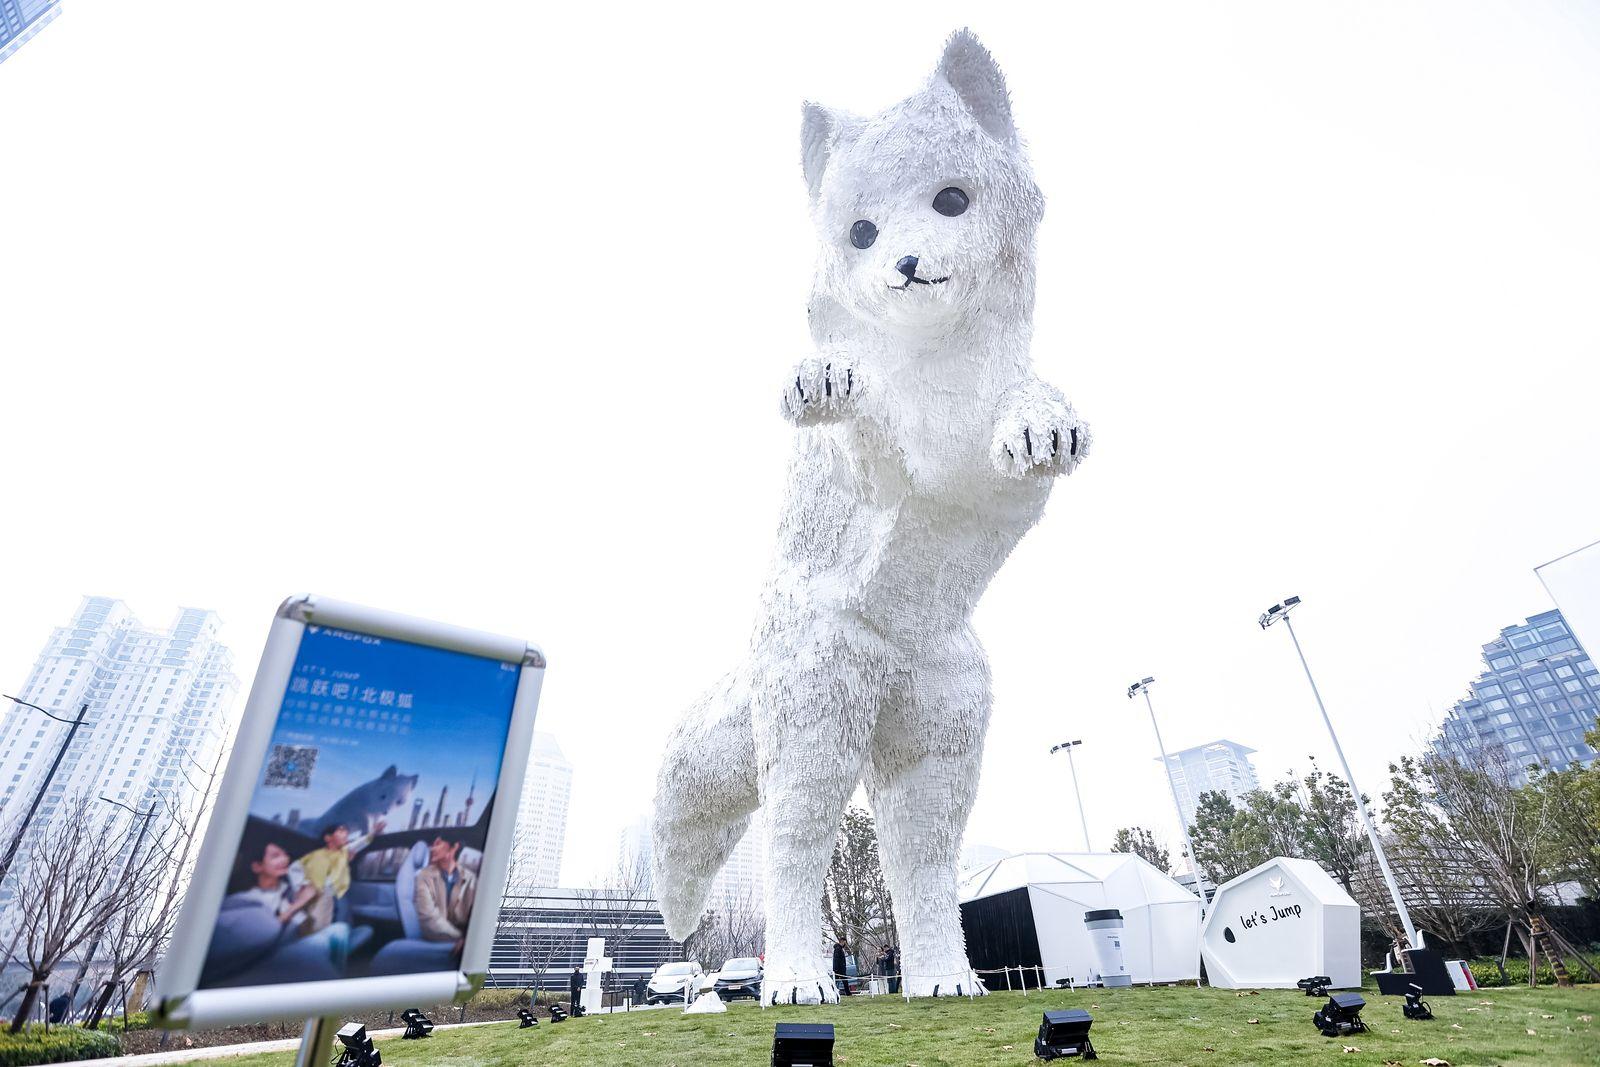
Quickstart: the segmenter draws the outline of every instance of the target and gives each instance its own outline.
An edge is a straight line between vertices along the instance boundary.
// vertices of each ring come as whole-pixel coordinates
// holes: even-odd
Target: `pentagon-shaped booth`
[[[1042,966],[1047,987],[1066,977],[1083,984],[1100,974],[1100,959],[1085,915],[1115,909],[1122,917],[1121,948],[1124,964],[1134,983],[1193,981],[1198,977],[1201,903],[1196,896],[1157,868],[1132,853],[1017,853],[963,873],[959,888],[962,918],[969,959],[977,970]],[[990,990],[1006,989],[1006,979],[998,975],[983,975]],[[1036,971],[1025,974],[1029,988],[1037,983]]]
[[[1335,989],[1360,987],[1360,906],[1318,863],[1300,858],[1276,857],[1218,887],[1206,918],[1201,944],[1208,980],[1220,988],[1294,988],[1298,979],[1326,975]]]

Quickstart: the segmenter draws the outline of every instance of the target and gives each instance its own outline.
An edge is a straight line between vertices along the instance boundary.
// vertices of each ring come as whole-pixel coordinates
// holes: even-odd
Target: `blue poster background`
[[[392,765],[400,777],[416,776],[410,796],[435,825],[441,794],[445,797],[443,816],[452,825],[469,794],[476,800],[467,825],[476,824],[496,786],[520,672],[516,665],[457,652],[319,626],[306,627],[264,764],[259,773],[250,814],[291,826],[294,813],[315,833],[312,822],[360,785],[377,779]],[[315,750],[309,768],[273,768],[273,754],[281,748]],[[390,817],[387,831],[408,829],[410,805],[399,822]]]

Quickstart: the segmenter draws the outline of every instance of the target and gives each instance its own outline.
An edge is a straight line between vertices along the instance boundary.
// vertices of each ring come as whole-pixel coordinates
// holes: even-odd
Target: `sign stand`
[[[339,1026],[339,1017],[335,1016],[310,1017],[304,1025],[301,1041],[295,1060],[295,1067],[328,1067],[331,1057],[331,1048],[334,1036]]]
[[[587,975],[584,987],[581,992],[581,1005],[585,1014],[600,1012],[603,1002],[603,976],[613,969],[613,960],[605,955],[605,940],[602,936],[588,939],[583,970]]]

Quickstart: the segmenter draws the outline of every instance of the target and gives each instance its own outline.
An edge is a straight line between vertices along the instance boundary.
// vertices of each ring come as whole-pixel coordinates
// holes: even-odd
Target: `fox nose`
[[[905,256],[896,263],[895,269],[909,281],[913,279],[916,273],[919,260],[916,256]]]

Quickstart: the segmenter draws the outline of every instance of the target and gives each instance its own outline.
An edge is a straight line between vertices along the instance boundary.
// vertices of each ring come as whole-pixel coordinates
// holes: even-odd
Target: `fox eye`
[[[969,205],[969,199],[966,193],[957,187],[946,187],[936,194],[932,203],[933,208],[939,213],[948,217],[958,216],[965,212]]]
[[[863,219],[855,222],[852,226],[850,232],[850,238],[852,245],[858,249],[867,249],[874,243],[878,234],[877,228],[871,221]]]

